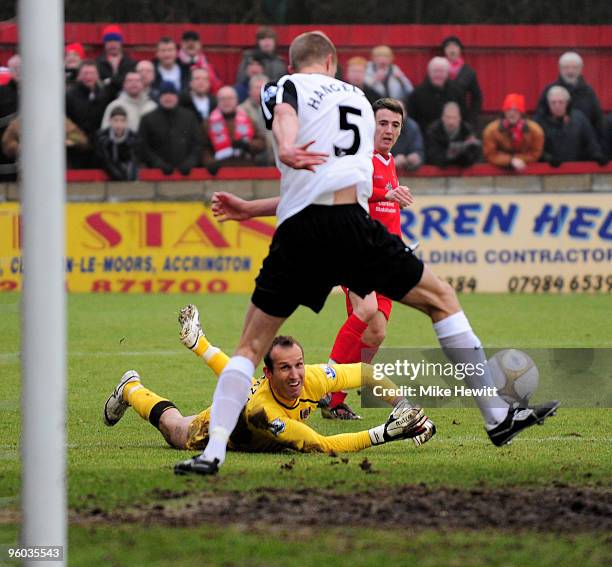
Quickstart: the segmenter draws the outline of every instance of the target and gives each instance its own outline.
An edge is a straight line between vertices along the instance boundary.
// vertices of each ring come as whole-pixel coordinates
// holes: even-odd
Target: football
[[[496,353],[488,360],[492,378],[500,396],[507,402],[513,406],[526,406],[529,400],[537,389],[539,382],[539,374],[538,369],[531,357],[522,351],[514,349],[504,349]]]

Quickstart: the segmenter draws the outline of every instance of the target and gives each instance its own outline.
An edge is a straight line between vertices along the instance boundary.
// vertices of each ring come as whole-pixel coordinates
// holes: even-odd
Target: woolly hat
[[[77,53],[79,55],[80,59],[84,59],[85,57],[85,52],[82,44],[77,42],[75,42],[67,45],[66,44],[65,51],[66,53],[73,52]]]
[[[524,96],[521,94],[515,93],[511,93],[505,96],[503,103],[502,110],[505,111],[512,109],[515,109],[522,113],[525,113],[526,109]]]
[[[123,35],[121,29],[118,25],[113,24],[107,26],[103,29],[102,38],[103,43],[110,41],[116,41],[123,42]]]
[[[159,88],[159,92],[160,96],[164,94],[178,94],[176,87],[174,83],[170,81],[162,81]]]

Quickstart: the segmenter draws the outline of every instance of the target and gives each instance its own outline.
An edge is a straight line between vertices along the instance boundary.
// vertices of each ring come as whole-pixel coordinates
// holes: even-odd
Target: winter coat
[[[414,89],[414,87],[412,83],[398,66],[394,64],[390,65],[387,73],[383,81],[376,80],[376,65],[370,60],[366,69],[366,75],[365,80],[367,85],[378,94],[378,98],[389,97],[397,99],[405,102],[407,98]]]
[[[474,133],[471,127],[468,123],[462,121],[459,130],[458,136],[451,141],[445,129],[441,120],[437,120],[427,129],[426,136],[426,145],[427,163],[441,167],[453,165],[466,167],[471,165],[477,161],[480,155],[480,142],[475,140],[476,143],[466,143],[466,140],[475,138]],[[457,155],[450,155],[453,151]]]
[[[131,97],[122,91],[118,98],[113,101],[107,106],[102,120],[101,127],[102,129],[110,127],[110,116],[113,109],[117,107],[121,107],[126,111],[128,128],[134,132],[138,131],[141,118],[146,114],[156,109],[158,105],[148,97],[144,92],[139,97],[135,98]]]
[[[570,161],[604,161],[603,151],[599,143],[595,130],[585,115],[579,110],[570,108],[564,118],[560,119],[553,116],[548,112],[542,117],[538,117],[537,121],[543,129],[545,136],[544,152],[541,159],[554,165]]]
[[[409,117],[404,119],[404,123],[400,134],[396,143],[393,147],[391,152],[394,156],[401,155],[408,155],[412,153],[417,153],[421,159],[421,163],[424,163],[425,159],[425,151],[423,137],[420,129],[417,123]]]
[[[448,80],[442,88],[435,87],[431,82],[428,76],[424,81],[416,87],[407,100],[407,114],[417,122],[422,132],[426,131],[429,125],[440,118],[445,104],[450,101],[457,102],[461,108],[462,116],[465,116],[465,112],[464,97],[460,87]]]
[[[95,135],[101,124],[105,109],[112,99],[108,90],[98,86],[91,92],[83,83],[78,82],[66,92],[66,115],[82,130],[89,136],[92,142]]]
[[[96,64],[99,73],[100,79],[105,86],[107,86],[113,97],[114,97],[121,91],[126,74],[131,71],[134,71],[137,63],[127,55],[123,54],[115,71],[103,52],[96,60]]]
[[[592,87],[586,83],[583,77],[580,77],[575,85],[565,82],[561,76],[556,81],[546,86],[541,95],[538,104],[535,116],[536,120],[545,118],[549,113],[547,99],[548,91],[554,86],[561,86],[567,89],[571,97],[571,107],[576,110],[580,110],[587,118],[598,134],[601,132],[604,118],[598,98]]]
[[[191,76],[191,71],[189,67],[177,59],[176,63],[179,67],[180,73],[180,88],[176,89],[179,91],[188,90]],[[159,60],[156,57],[153,61],[155,72],[155,78],[151,86],[151,90],[157,93],[161,84],[164,80],[161,75],[159,70],[160,64]],[[152,95],[151,98],[155,98]]]
[[[208,116],[202,116],[192,100],[191,93],[189,90],[182,92],[179,96],[179,105],[193,112],[200,120],[208,118]],[[208,95],[209,101],[209,114],[216,108],[217,104],[216,97],[211,94]]]
[[[480,88],[476,73],[472,67],[464,63],[456,78],[450,81],[460,88],[463,95],[466,107],[466,114],[464,118],[468,122],[475,125],[482,108],[482,92]]]
[[[264,74],[268,77],[270,81],[275,82],[288,72],[286,62],[280,57],[274,53],[272,54],[265,53],[256,48],[244,51],[237,73],[235,83],[242,83],[248,80],[246,70],[249,60],[254,56],[260,60],[264,70]]]
[[[144,116],[141,120],[139,132],[141,160],[149,167],[165,169],[190,169],[199,165],[203,146],[202,128],[201,123],[192,112],[184,108],[178,106],[170,110],[160,107]]]
[[[122,139],[118,140],[114,138],[110,128],[100,129],[96,135],[95,146],[96,153],[101,166],[109,175],[113,180],[124,181],[132,181],[137,179],[137,161],[136,157],[138,137],[132,130],[128,129]]]
[[[486,160],[491,164],[502,167],[509,167],[512,159],[516,157],[521,159],[526,163],[530,163],[538,161],[541,157],[544,145],[544,133],[540,125],[533,121],[529,120],[525,120],[525,124],[523,128],[523,138],[519,149],[515,150],[512,140],[511,131],[503,126],[503,119],[498,119],[488,124],[483,132],[483,153]]]

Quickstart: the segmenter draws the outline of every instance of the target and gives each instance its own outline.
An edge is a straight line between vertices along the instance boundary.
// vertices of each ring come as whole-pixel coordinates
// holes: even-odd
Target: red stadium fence
[[[552,167],[545,163],[529,164],[524,173],[518,174],[509,170],[486,164],[479,164],[465,168],[452,167],[442,168],[431,166],[424,166],[415,172],[400,172],[400,176],[405,177],[424,178],[447,177],[486,177],[513,176],[517,178],[532,175],[544,176],[551,175],[611,174],[612,174],[612,163],[605,166],[599,166],[592,162],[567,162],[556,168]],[[256,180],[274,180],[280,178],[278,170],[272,167],[229,167],[220,169],[216,176],[212,176],[205,168],[196,168],[186,177],[177,172],[167,176],[158,169],[141,169],[139,173],[139,180],[152,182],[161,181],[201,181],[216,180],[223,181]],[[68,182],[101,182],[110,180],[103,170],[68,170],[67,175]]]
[[[439,47],[443,37],[456,34],[466,46],[465,59],[477,72],[484,95],[483,112],[494,112],[500,108],[504,95],[510,92],[521,92],[525,94],[528,109],[533,110],[544,86],[556,78],[558,57],[569,49],[579,51],[585,62],[584,76],[597,92],[604,110],[612,110],[612,91],[609,87],[608,71],[612,66],[612,26],[532,25],[503,26],[499,25],[349,25],[345,26],[320,26],[334,41],[338,47],[341,64],[354,55],[368,56],[371,48],[379,44],[388,44],[395,50],[395,60],[416,85],[422,80],[429,59],[440,52]],[[138,59],[152,57],[158,39],[165,34],[178,40],[185,29],[193,29],[199,31],[206,52],[224,82],[233,85],[242,50],[254,44],[256,25],[154,24],[123,23],[122,27],[127,49]],[[66,42],[79,41],[84,44],[88,55],[97,55],[101,48],[101,35],[104,24],[68,23],[65,27]],[[15,22],[0,23],[0,63],[4,63],[15,50],[18,35]],[[281,55],[286,56],[287,48],[292,38],[312,26],[276,26]]]

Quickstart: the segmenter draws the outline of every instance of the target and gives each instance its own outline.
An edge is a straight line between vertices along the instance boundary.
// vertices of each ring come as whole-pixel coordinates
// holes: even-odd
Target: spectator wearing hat
[[[455,83],[449,80],[449,71],[450,65],[447,59],[440,57],[434,57],[428,62],[427,74],[423,82],[417,86],[408,98],[406,111],[418,124],[422,132],[426,132],[430,124],[440,118],[444,107],[447,102],[454,102],[458,103],[463,114],[465,114],[463,92]]]
[[[204,151],[204,164],[210,170],[214,170],[221,166],[234,166],[253,165],[255,156],[265,150],[265,140],[257,125],[253,123],[246,112],[238,106],[238,98],[234,88],[230,86],[224,86],[218,91],[217,98],[218,106],[211,114],[208,120]]]
[[[571,161],[596,161],[601,165],[605,165],[608,161],[603,151],[594,128],[582,111],[572,108],[570,92],[562,86],[556,85],[547,90],[547,109],[544,116],[539,115],[535,118],[542,128],[545,136],[544,150],[541,159],[554,167],[558,167],[561,163]]]
[[[373,48],[372,53],[372,59],[368,64],[366,70],[365,83],[375,91],[379,96],[379,98],[394,98],[404,102],[413,90],[413,85],[403,72],[397,65],[393,63],[394,55],[390,47],[384,45],[380,45]]]
[[[425,161],[425,147],[422,133],[417,123],[407,115],[405,108],[405,104],[400,102],[401,107],[404,111],[404,115],[401,132],[391,152],[394,157],[396,168],[411,171],[416,171]]]
[[[17,117],[21,63],[20,55],[16,54],[8,59],[9,74],[10,78],[8,82],[0,87],[0,139],[8,126]],[[0,181],[12,181],[16,180],[17,168],[14,158],[10,158],[0,151]]]
[[[477,161],[480,155],[481,143],[476,137],[470,125],[462,120],[461,109],[457,103],[452,101],[445,104],[443,110],[441,118],[430,125],[426,133],[426,145],[427,163],[441,167],[452,166],[452,165],[464,167],[470,166]]]
[[[182,34],[181,47],[178,53],[178,58],[181,63],[191,69],[203,69],[207,71],[210,84],[210,92],[215,94],[223,84],[215,71],[214,67],[208,60],[203,52],[199,33],[192,30],[187,30]]]
[[[82,44],[76,42],[66,45],[65,52],[64,66],[65,68],[65,78],[66,86],[69,87],[75,83],[80,65],[83,59],[85,59],[85,52]]]
[[[109,125],[97,133],[95,147],[99,162],[103,168],[113,180],[122,181],[132,181],[137,179],[137,161],[136,157],[137,145],[137,134],[129,127],[127,110],[120,106],[115,106],[110,113]]]
[[[263,26],[259,28],[256,34],[256,47],[245,51],[238,69],[236,80],[236,84],[244,83],[248,83],[246,67],[253,56],[257,55],[263,67],[263,73],[275,82],[287,73],[287,66],[284,60],[276,54],[277,40],[276,32],[271,28]]]
[[[135,69],[136,62],[123,52],[123,34],[121,28],[117,25],[113,24],[105,27],[102,34],[102,41],[104,45],[104,51],[96,60],[100,79],[104,85],[108,87],[114,97],[121,89],[126,73]]]
[[[582,74],[584,66],[583,58],[577,52],[566,52],[559,58],[559,76],[556,81],[546,86],[541,94],[536,111],[536,119],[543,119],[547,116],[549,105],[547,97],[549,90],[555,86],[560,86],[566,89],[570,96],[572,109],[581,111],[589,121],[601,139],[604,117],[600,103],[594,90],[585,80]]]
[[[162,82],[172,82],[178,92],[187,89],[190,81],[190,68],[182,63],[178,58],[178,53],[176,43],[169,37],[163,37],[158,41],[156,57],[153,62],[155,70],[155,78],[152,87],[159,89]]]
[[[538,161],[541,157],[544,145],[544,133],[541,127],[535,122],[526,117],[525,99],[522,94],[512,93],[506,96],[503,102],[503,117],[488,124],[483,133],[483,153],[486,160],[495,166],[510,168],[518,172],[524,171],[527,164]]]
[[[192,111],[197,117],[199,121],[207,119],[216,106],[216,97],[210,93],[210,83],[208,73],[205,69],[199,68],[192,69],[189,91],[181,92],[179,99],[179,105]]]
[[[264,166],[270,166],[274,165],[273,139],[273,135],[272,131],[266,128],[265,121],[261,108],[261,90],[269,81],[268,77],[264,75],[256,75],[250,78],[249,87],[249,95],[247,99],[238,106],[238,109],[244,110],[258,130],[265,137],[265,151],[259,153],[255,155],[254,160],[255,165]]]
[[[476,126],[482,105],[482,94],[476,73],[472,67],[465,63],[462,55],[464,48],[462,43],[457,36],[449,36],[442,41],[442,49],[445,56],[449,63],[449,80],[460,88],[465,101],[465,108],[466,112],[465,119],[474,126]]]
[[[178,93],[174,83],[169,81],[165,81],[160,84],[159,108],[145,115],[141,120],[139,131],[140,147],[140,156],[142,161],[146,166],[161,169],[165,175],[169,175],[176,169],[183,175],[188,175],[193,168],[199,165],[203,147],[202,126],[194,117],[192,112],[178,105]]]
[[[356,56],[351,58],[347,61],[344,79],[346,82],[355,86],[362,90],[369,102],[372,103],[379,98],[381,98],[379,94],[368,85],[365,81],[366,75],[366,71],[368,63],[366,59],[362,57]]]
[[[127,122],[128,128],[134,132],[138,131],[141,118],[146,114],[156,109],[158,105],[145,94],[141,75],[135,71],[131,71],[126,74],[123,85],[123,88],[118,98],[113,101],[106,107],[102,122],[101,128],[107,128],[110,124],[110,117],[112,112],[115,108],[120,106],[127,114]]]
[[[234,88],[238,96],[239,102],[241,103],[247,99],[249,95],[249,86],[251,78],[255,76],[264,74],[264,69],[261,56],[256,53],[248,58],[246,69],[245,78],[243,82],[234,84]]]

